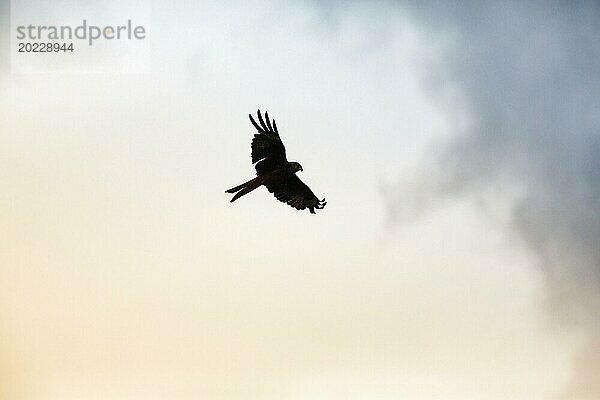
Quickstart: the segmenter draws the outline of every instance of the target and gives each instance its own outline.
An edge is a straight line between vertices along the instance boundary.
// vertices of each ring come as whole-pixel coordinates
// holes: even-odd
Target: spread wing
[[[264,184],[270,192],[273,193],[278,200],[300,210],[307,208],[314,214],[314,209],[322,209],[326,204],[325,199],[321,200],[318,199],[307,185],[300,180],[294,173],[287,178],[277,182],[268,182]]]
[[[258,115],[259,125],[249,113],[250,120],[258,132],[254,135],[251,146],[251,150],[252,163],[257,163],[256,168],[258,173],[270,171],[278,166],[283,166],[287,164],[287,160],[285,152],[285,148],[280,138],[275,121],[270,121],[266,112],[264,121],[259,109],[256,115]]]

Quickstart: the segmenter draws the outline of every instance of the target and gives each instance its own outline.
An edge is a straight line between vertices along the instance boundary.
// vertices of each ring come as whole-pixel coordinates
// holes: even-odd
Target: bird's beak
[[[300,171],[303,171],[303,169],[300,165]]]

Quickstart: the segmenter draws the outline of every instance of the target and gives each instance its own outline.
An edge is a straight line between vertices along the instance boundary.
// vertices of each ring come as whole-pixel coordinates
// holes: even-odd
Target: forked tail
[[[226,193],[236,193],[230,201],[231,202],[248,193],[259,187],[262,183],[258,176],[257,178],[252,179],[233,188],[226,190]]]

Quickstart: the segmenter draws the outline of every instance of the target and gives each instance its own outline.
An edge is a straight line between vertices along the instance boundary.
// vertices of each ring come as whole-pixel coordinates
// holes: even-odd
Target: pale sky
[[[487,80],[479,91],[460,74],[484,69],[463,56],[462,44],[479,17],[493,15],[495,10],[445,16],[444,7],[389,3],[219,2],[140,2],[124,10],[113,0],[99,15],[96,7],[65,1],[35,3],[56,20],[118,20],[139,18],[147,22],[149,60],[141,72],[91,72],[89,63],[65,72],[15,73],[4,60],[0,84],[0,348],[0,398],[13,399],[420,399],[575,399],[586,390],[573,389],[581,349],[598,333],[589,317],[553,320],[550,299],[554,281],[542,264],[548,253],[535,249],[521,224],[522,200],[547,189],[539,175],[515,173],[507,161],[498,159],[494,137],[504,138],[501,128],[490,139],[455,152],[466,157],[458,168],[444,151],[487,124],[488,89],[505,81],[517,88],[521,80]],[[275,118],[290,159],[302,162],[301,177],[328,205],[314,216],[277,202],[263,187],[231,205],[224,190],[251,178],[250,145],[253,130],[246,116],[259,108]],[[540,7],[523,10],[506,5],[506,14],[538,15]],[[528,103],[525,95],[501,97],[517,108]],[[3,30],[3,56],[10,56],[7,45],[14,31]],[[597,128],[598,110],[590,109],[589,126]],[[448,169],[459,183],[441,184]],[[564,23],[560,9],[548,32]],[[517,116],[507,125],[530,129]],[[3,5],[2,23],[9,21],[9,8]],[[468,49],[488,49],[478,42]],[[549,217],[551,227],[561,221]],[[488,169],[507,173],[486,174]]]

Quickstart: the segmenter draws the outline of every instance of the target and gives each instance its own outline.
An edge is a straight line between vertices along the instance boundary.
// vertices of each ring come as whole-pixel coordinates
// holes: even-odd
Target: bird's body
[[[308,208],[311,213],[315,213],[314,209],[323,209],[326,203],[325,199],[319,200],[305,183],[299,179],[296,173],[303,170],[299,163],[287,161],[285,148],[280,138],[275,121],[270,121],[266,112],[264,121],[259,109],[258,111],[259,126],[250,114],[250,120],[258,132],[252,140],[252,162],[255,163],[256,174],[255,178],[226,191],[228,193],[235,193],[231,202],[263,185],[280,201],[286,203],[299,210]]]

